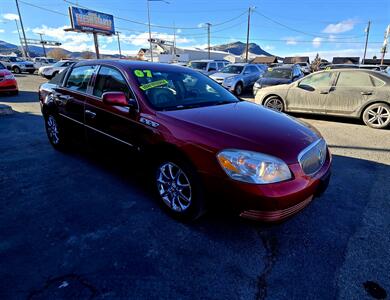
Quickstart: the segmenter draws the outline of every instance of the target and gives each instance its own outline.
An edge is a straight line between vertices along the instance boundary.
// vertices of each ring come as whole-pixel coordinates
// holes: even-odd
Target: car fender
[[[363,106],[359,108],[355,115],[360,118],[361,118],[365,109],[369,106],[376,103],[383,103],[389,105],[390,105],[390,100],[386,99],[374,98],[376,99],[372,99],[364,103],[364,105],[361,105]]]

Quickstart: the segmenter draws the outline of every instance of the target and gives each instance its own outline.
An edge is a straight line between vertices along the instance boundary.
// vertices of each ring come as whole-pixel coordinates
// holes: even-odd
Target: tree
[[[63,59],[68,58],[68,55],[65,50],[64,50],[60,48],[56,48],[52,50],[48,53],[49,58],[50,57],[59,60]]]
[[[321,59],[318,53],[317,53],[314,59],[311,64],[311,67],[312,71],[317,71],[319,70],[319,66],[321,62]]]
[[[80,56],[82,57],[80,58],[87,59],[91,59],[95,58],[95,54],[93,52],[85,51],[86,52],[82,52]]]

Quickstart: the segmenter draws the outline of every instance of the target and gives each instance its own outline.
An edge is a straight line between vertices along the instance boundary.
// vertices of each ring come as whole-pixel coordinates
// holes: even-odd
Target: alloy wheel
[[[273,110],[281,112],[283,109],[283,102],[278,98],[271,98],[267,100],[266,101],[264,105],[264,106]]]
[[[175,212],[182,212],[189,208],[191,204],[192,196],[192,191],[190,182],[188,177],[180,167],[175,164],[170,162],[166,162],[161,165],[160,166],[157,173],[157,187],[161,198],[165,204]]]
[[[59,142],[60,141],[59,136],[58,126],[56,121],[54,117],[50,115],[47,119],[46,123],[47,125],[47,130],[50,141],[55,145],[57,145]]]
[[[374,107],[368,110],[367,113],[367,122],[374,126],[375,127],[381,127],[389,123],[390,117],[390,110],[386,107],[379,105],[381,106]]]

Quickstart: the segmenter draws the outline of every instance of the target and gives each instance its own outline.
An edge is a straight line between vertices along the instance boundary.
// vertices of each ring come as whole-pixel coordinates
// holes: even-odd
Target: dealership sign
[[[115,34],[114,19],[112,15],[107,14],[86,9],[75,7],[69,7],[72,29],[76,31],[87,32],[93,32],[102,34],[109,35]]]

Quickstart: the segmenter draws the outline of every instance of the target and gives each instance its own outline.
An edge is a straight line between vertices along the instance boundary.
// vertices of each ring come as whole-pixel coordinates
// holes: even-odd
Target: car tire
[[[266,99],[263,103],[263,107],[264,106],[268,108],[279,112],[283,112],[284,110],[284,104],[281,98],[280,98],[276,96],[272,96],[267,98]]]
[[[243,91],[243,87],[242,83],[237,83],[234,89],[234,94],[238,96],[242,95]]]
[[[21,69],[20,68],[15,66],[15,67],[12,68],[12,71],[16,74],[20,74],[21,73]]]
[[[362,118],[364,123],[368,126],[372,128],[381,129],[388,127],[390,123],[390,107],[388,104],[382,103],[374,103],[366,108],[363,113]]]
[[[198,174],[190,164],[181,159],[167,157],[167,158],[162,159],[156,164],[155,173],[155,181],[157,196],[164,210],[175,219],[186,222],[195,220],[205,213],[205,202],[203,194],[203,189]]]
[[[64,128],[61,125],[58,121],[58,116],[57,118],[54,114],[48,113],[50,114],[45,115],[45,127],[48,139],[52,146],[56,149],[62,151],[66,149],[67,147],[67,141]]]

